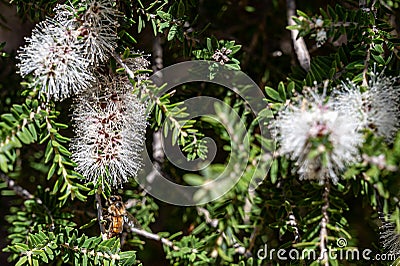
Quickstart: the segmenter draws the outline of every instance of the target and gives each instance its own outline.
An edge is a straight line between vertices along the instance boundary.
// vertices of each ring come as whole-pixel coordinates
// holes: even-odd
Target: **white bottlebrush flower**
[[[318,28],[322,28],[324,23],[324,22],[321,18],[317,18],[319,19],[316,19],[315,23],[315,27]]]
[[[135,52],[137,53],[131,53],[132,57],[127,58],[123,59],[123,62],[133,71],[147,70],[150,65],[150,61],[148,59],[147,61],[147,56],[140,52]]]
[[[129,177],[134,177],[141,168],[142,163],[140,154],[143,149],[145,136],[146,124],[146,105],[142,103],[128,90],[126,90],[127,86],[115,80],[111,81],[107,80],[102,82],[97,87],[81,96],[75,107],[74,113],[75,129],[76,137],[71,141],[72,158],[77,164],[76,170],[86,177],[88,181],[92,181],[96,182],[99,178],[104,178],[112,187],[121,187],[123,183],[127,182]]]
[[[147,59],[147,57],[140,52],[139,52],[131,54],[133,56],[123,59],[124,64],[134,73],[135,77],[136,87],[138,87],[145,86],[142,81],[148,80],[149,75],[149,73],[144,71],[149,69],[150,63]],[[127,82],[129,82],[129,81],[126,75],[125,77]]]
[[[93,66],[106,61],[116,48],[117,33],[116,32],[118,12],[112,7],[112,1],[100,0],[98,1],[86,1],[77,8],[67,5],[58,5],[55,9],[56,16],[53,20],[49,18],[37,25],[33,31],[31,37],[26,39],[27,45],[20,49],[18,56],[21,62],[18,66],[20,74],[24,77],[29,74],[34,75],[33,85],[38,86],[50,99],[61,100],[75,93],[79,93],[87,88],[94,79],[92,75]]]
[[[29,74],[32,74],[34,78],[34,85],[40,86],[41,91],[54,100],[62,100],[72,94],[77,93],[87,88],[94,79],[91,73],[88,69],[89,62],[81,54],[77,45],[74,41],[70,31],[56,21],[51,19],[47,19],[36,26],[32,32],[32,36],[26,39],[27,45],[19,50],[17,58],[21,61],[18,65],[20,74],[24,77]]]
[[[95,26],[91,25],[85,22],[79,29],[81,33],[79,37],[81,37],[81,43],[85,56],[93,65],[97,65],[102,62],[105,62],[114,51],[116,47],[117,34],[113,29],[108,27],[95,25]]]
[[[92,24],[104,24],[116,26],[118,25],[116,18],[120,15],[113,5],[114,1],[106,0],[88,0],[83,3],[80,3],[80,6],[86,10],[84,14],[84,20]]]
[[[97,65],[102,62],[105,62],[114,51],[117,45],[116,41],[118,38],[116,31],[118,24],[117,19],[119,15],[118,11],[112,7],[112,1],[100,0],[102,1],[87,1],[80,4],[80,8],[76,9],[68,5],[58,5],[55,10],[56,11],[56,15],[55,19],[60,23],[74,29],[74,33],[76,36],[76,40],[80,45],[82,49],[82,53],[89,61],[93,65]]]
[[[278,117],[272,125],[275,127],[277,139],[280,144],[280,153],[289,155],[291,159],[297,161],[298,171],[301,180],[306,179],[318,180],[322,184],[326,178],[330,178],[333,183],[337,183],[338,179],[337,175],[338,171],[343,170],[347,164],[355,163],[359,160],[358,148],[362,143],[362,135],[357,131],[359,123],[356,117],[350,114],[344,114],[333,109],[331,103],[324,103],[320,97],[313,95],[313,99],[304,99],[299,106],[295,105],[291,105],[279,113]]]
[[[231,55],[232,50],[228,49],[227,50],[224,46],[220,51],[219,49],[215,50],[215,51],[212,57],[214,60],[218,62],[222,65],[223,65],[231,60],[230,59],[228,56],[230,53]]]
[[[316,37],[317,47],[320,47],[326,42],[327,38],[327,32],[323,29],[319,29],[317,32]]]
[[[395,223],[388,221],[385,216],[380,217],[380,218],[382,222],[382,226],[380,228],[380,240],[385,251],[391,254],[395,254],[397,259],[398,258],[400,257],[400,231],[397,227]]]
[[[399,107],[400,87],[394,85],[395,79],[382,76],[377,76],[373,74],[369,83],[369,85],[365,92],[361,92],[361,88],[350,81],[343,83],[344,91],[336,93],[336,108],[341,111],[347,113],[351,112],[357,114],[362,123],[362,128],[368,128],[375,132],[379,136],[385,137],[387,141],[392,141],[399,127]]]

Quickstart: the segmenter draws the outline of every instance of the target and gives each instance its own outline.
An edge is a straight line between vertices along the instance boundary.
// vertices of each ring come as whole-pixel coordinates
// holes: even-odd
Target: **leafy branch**
[[[60,192],[64,194],[60,198],[61,202],[65,202],[69,195],[73,199],[75,197],[83,202],[87,197],[80,192],[83,191],[88,191],[88,188],[74,181],[81,177],[75,171],[71,169],[75,164],[68,158],[71,154],[63,144],[68,143],[70,139],[63,136],[59,133],[59,130],[68,128],[68,126],[64,124],[53,121],[58,116],[58,112],[52,110],[48,105],[44,107],[43,113],[46,121],[40,127],[47,130],[40,137],[40,143],[43,143],[48,140],[45,152],[45,163],[48,163],[52,158],[53,161],[47,176],[48,180],[52,178],[55,173],[59,176],[54,186],[53,193]]]
[[[67,227],[54,232],[50,231],[42,231],[33,234],[29,234],[27,244],[19,243],[8,246],[4,251],[13,252],[21,255],[16,265],[39,265],[39,263],[48,263],[58,257],[61,257],[63,262],[71,262],[77,265],[136,265],[136,256],[134,251],[130,251],[120,252],[120,240],[115,238],[104,240],[100,237],[88,237],[84,234],[79,236],[77,230],[70,227]]]
[[[11,113],[1,114],[0,131],[0,169],[6,173],[13,170],[13,164],[17,158],[16,149],[22,148],[22,144],[28,145],[34,143],[38,138],[37,130],[40,124],[43,119],[38,99],[33,99],[36,95],[38,91],[32,91],[28,96],[23,104],[14,104],[11,109]]]

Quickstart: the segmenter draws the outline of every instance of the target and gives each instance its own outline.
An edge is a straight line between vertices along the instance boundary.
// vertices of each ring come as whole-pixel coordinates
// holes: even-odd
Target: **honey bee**
[[[121,196],[117,195],[113,195],[109,197],[107,202],[108,206],[107,210],[107,214],[104,218],[108,221],[107,234],[107,238],[109,239],[115,236],[119,236],[122,232],[124,228],[124,224],[130,227],[135,227],[140,228],[138,221],[132,215],[126,211],[125,205],[122,200]]]

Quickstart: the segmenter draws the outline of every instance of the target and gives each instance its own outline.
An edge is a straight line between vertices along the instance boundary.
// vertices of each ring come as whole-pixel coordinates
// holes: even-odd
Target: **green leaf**
[[[26,265],[27,260],[28,260],[27,256],[22,256],[24,257],[21,257],[15,265],[15,266],[19,266]]]
[[[381,65],[385,65],[385,61],[381,55],[377,55],[371,54],[371,55],[376,62]]]
[[[4,154],[0,154],[0,167],[1,171],[4,171],[2,172],[7,173],[8,171],[7,159],[5,155]]]
[[[381,44],[374,44],[373,46],[373,50],[374,50],[379,53],[382,54],[384,53],[384,50]]]
[[[266,85],[265,90],[268,96],[274,100],[281,102],[282,102],[282,100],[278,92],[272,88],[267,86]]]
[[[271,166],[270,173],[271,177],[271,181],[274,185],[275,184],[278,178],[278,173],[279,175],[278,168],[278,161],[276,160],[274,160]]]
[[[292,30],[297,30],[302,29],[298,26],[300,25],[290,25],[285,27],[287,28],[285,29]]]
[[[88,258],[87,254],[83,254],[82,262],[82,266],[87,266],[88,264]]]
[[[125,31],[123,33],[124,37],[125,36],[133,43],[137,43],[136,39],[129,33]]]
[[[39,253],[39,254],[42,259],[42,261],[44,261],[46,263],[50,262],[49,261],[47,257],[47,254],[46,253],[42,251],[42,252]]]
[[[190,185],[193,186],[198,186],[203,184],[204,182],[204,177],[194,174],[185,174],[183,177],[184,181]]]
[[[50,180],[54,174],[57,168],[57,164],[58,165],[55,161],[50,168],[50,169],[47,176],[47,180]]]
[[[16,120],[12,114],[8,113],[4,114],[3,115],[2,113],[1,118],[10,125],[13,126],[16,121]]]
[[[34,141],[37,141],[38,138],[36,129],[34,124],[30,123],[32,124],[28,124],[28,128],[31,135]]]
[[[353,69],[360,70],[358,69],[363,69],[364,67],[364,62],[363,60],[360,60],[352,62],[346,66],[346,69],[352,70]]]
[[[157,15],[161,18],[166,21],[171,21],[173,19],[171,15],[163,11],[157,11]]]
[[[54,253],[52,249],[48,246],[44,246],[46,247],[44,249],[50,260],[53,260],[54,258]]]
[[[91,227],[97,223],[97,218],[93,218],[90,222],[83,225],[79,228],[80,230],[85,229]]]
[[[23,243],[18,243],[14,245],[16,246],[14,247],[16,247],[18,251],[23,252],[27,252],[25,251],[29,250],[29,246]]]
[[[234,64],[228,63],[224,65],[229,69],[238,71],[240,70],[240,66],[238,64]]]
[[[144,24],[143,20],[142,20],[141,16],[138,16],[138,33],[140,33],[143,28]]]
[[[151,20],[153,31],[154,36],[157,36],[157,28],[156,23],[154,19],[151,19]]]
[[[22,143],[26,144],[30,144],[33,140],[32,141],[32,137],[29,133],[28,131],[25,127],[21,129],[23,130],[16,133],[18,134],[16,134],[18,138]]]
[[[212,42],[211,38],[207,38],[206,43],[207,43],[207,47],[208,51],[212,54],[214,53],[214,50],[212,46]]]
[[[305,13],[300,10],[297,10],[297,15],[300,16],[304,17],[305,18],[309,18],[309,16]]]
[[[178,31],[178,26],[176,25],[172,25],[169,31],[167,38],[168,41],[171,41],[173,38],[174,40],[174,38]]]
[[[182,0],[180,0],[178,5],[177,16],[179,18],[183,18],[185,13],[185,6]]]
[[[172,130],[172,145],[174,146],[176,143],[178,139],[179,133],[180,132],[179,128],[174,127]]]
[[[68,127],[68,125],[61,123],[54,123],[54,126],[58,128],[59,129],[67,129]]]
[[[49,141],[46,147],[45,152],[45,159],[44,163],[46,164],[47,163],[51,160],[53,152],[53,147],[52,149],[51,141]]]
[[[70,157],[72,153],[66,149],[63,145],[59,145],[59,146],[58,148],[60,153],[65,156]]]
[[[285,87],[283,83],[284,82],[280,82],[278,86],[278,90],[280,98],[284,101],[286,101],[286,94]]]

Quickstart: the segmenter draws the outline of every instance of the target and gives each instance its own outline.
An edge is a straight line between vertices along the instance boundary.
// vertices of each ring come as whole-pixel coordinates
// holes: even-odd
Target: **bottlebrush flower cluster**
[[[75,130],[76,135],[71,144],[72,158],[78,165],[77,170],[89,180],[96,182],[100,177],[104,177],[108,183],[115,187],[122,186],[123,183],[127,182],[129,177],[135,176],[140,169],[142,164],[140,153],[143,149],[144,143],[144,137],[146,129],[146,105],[142,103],[131,93],[130,85],[122,81],[117,77],[111,78],[104,77],[90,90],[79,96],[74,111]]]
[[[281,146],[280,151],[284,154],[290,154],[292,159],[297,161],[299,168],[300,179],[314,179],[322,183],[324,182],[326,177],[330,177],[335,184],[338,181],[337,172],[345,167],[346,163],[356,162],[358,159],[358,147],[362,142],[362,136],[358,129],[359,124],[355,115],[345,115],[333,108],[332,102],[323,102],[324,98],[314,95],[311,97],[302,99],[299,105],[291,105],[281,112],[275,123],[276,128],[279,133],[278,140]]]
[[[336,108],[345,113],[355,112],[360,122],[360,126],[363,128],[367,128],[373,131],[379,136],[385,137],[388,142],[392,141],[399,127],[399,103],[400,91],[398,87],[394,85],[396,81],[395,79],[383,76],[378,76],[372,73],[368,89],[364,91],[358,86],[351,82],[343,83],[344,91],[336,93]]]
[[[277,119],[273,122],[273,126],[277,140],[280,145],[280,153],[289,155],[292,160],[296,161],[301,180],[307,179],[316,180],[321,184],[330,178],[335,185],[338,181],[338,174],[349,165],[360,161],[359,149],[363,142],[363,130],[370,129],[379,136],[383,136],[390,141],[398,130],[399,120],[398,116],[399,112],[398,100],[400,93],[400,86],[395,86],[394,79],[372,74],[372,80],[363,93],[360,87],[350,82],[343,84],[344,90],[335,94],[329,99],[311,92],[311,96],[305,96],[296,104],[291,104],[279,113]]]
[[[40,86],[40,91],[49,98],[59,101],[88,88],[95,79],[93,72],[96,65],[106,61],[115,48],[117,37],[116,29],[118,25],[116,21],[118,13],[111,5],[110,1],[87,2],[77,9],[67,5],[58,5],[55,9],[56,14],[54,18],[49,18],[37,25],[32,32],[32,36],[26,39],[27,45],[19,50],[18,55],[20,62],[18,66],[22,77],[32,74],[34,79],[33,86]]]
[[[72,159],[77,163],[76,170],[80,173],[89,181],[97,182],[101,180],[114,187],[121,187],[123,183],[127,182],[129,177],[134,177],[140,169],[142,164],[140,154],[143,149],[146,129],[146,104],[140,101],[133,93],[133,88],[142,89],[148,76],[140,71],[149,67],[149,62],[142,54],[136,54],[135,57],[126,58],[124,63],[135,73],[135,85],[131,84],[130,80],[122,75],[111,73],[107,75],[99,74],[100,70],[115,51],[117,44],[117,19],[120,15],[117,10],[113,8],[113,2],[106,0],[85,1],[76,7],[68,5],[59,5],[54,9],[56,17],[47,19],[36,26],[32,32],[32,36],[26,39],[27,45],[19,50],[19,72],[24,77],[31,74],[33,78],[32,86],[39,88],[48,100],[60,101],[74,94],[75,98],[73,120],[75,124],[75,136],[71,142]]]
[[[380,228],[380,240],[382,243],[384,251],[396,255],[396,259],[400,257],[400,232],[398,227],[395,222],[390,220],[390,217],[386,217],[384,214],[380,219],[382,223],[382,225]]]

